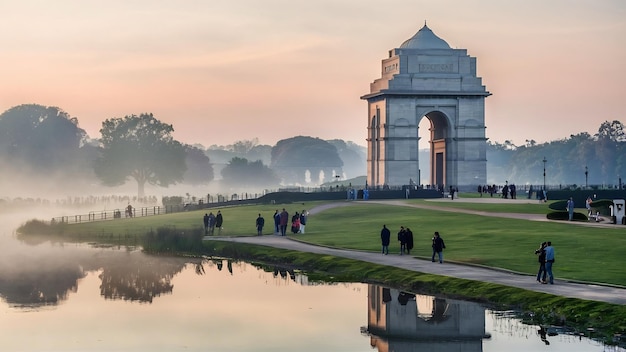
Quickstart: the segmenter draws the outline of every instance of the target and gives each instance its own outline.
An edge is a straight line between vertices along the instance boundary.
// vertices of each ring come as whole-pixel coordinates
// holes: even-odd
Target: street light
[[[585,187],[587,190],[588,186],[588,168],[589,167],[585,166]]]
[[[546,164],[547,160],[544,155],[543,162],[543,189],[545,192],[546,188]]]

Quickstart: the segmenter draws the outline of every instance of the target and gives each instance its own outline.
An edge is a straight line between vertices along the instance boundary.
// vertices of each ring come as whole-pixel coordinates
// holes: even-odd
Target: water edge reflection
[[[532,350],[542,343],[536,327],[523,324],[507,312],[494,312],[474,303],[417,294],[382,286],[357,283],[333,284],[309,281],[306,274],[282,267],[253,265],[224,258],[188,258],[147,255],[135,249],[93,248],[77,245],[41,245],[23,248],[8,261],[0,260],[0,295],[3,299],[0,329],[4,335],[0,345],[5,350],[35,351],[53,349],[109,350],[113,349],[133,351],[154,350],[279,351],[360,350],[374,348],[379,351],[410,352],[427,349],[431,351],[469,351]],[[561,335],[547,336],[552,351],[602,351],[607,349],[592,341]],[[360,329],[365,324],[367,335]]]

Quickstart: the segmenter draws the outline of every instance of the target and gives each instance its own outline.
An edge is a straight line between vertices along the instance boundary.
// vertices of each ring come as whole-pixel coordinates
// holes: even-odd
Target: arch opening
[[[421,117],[418,126],[418,132],[420,155],[420,182],[429,186],[439,188],[445,186],[446,180],[446,165],[447,156],[446,145],[446,139],[448,135],[448,119],[445,114],[439,111],[432,111]]]

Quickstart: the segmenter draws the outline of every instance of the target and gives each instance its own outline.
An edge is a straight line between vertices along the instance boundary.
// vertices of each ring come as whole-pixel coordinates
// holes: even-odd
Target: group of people
[[[555,261],[555,251],[552,245],[551,241],[541,243],[539,248],[535,252],[535,254],[538,255],[539,268],[538,273],[536,279],[538,283],[545,284],[554,284],[554,279],[552,269],[553,265]]]
[[[413,233],[408,227],[400,226],[400,229],[397,235],[397,239],[400,245],[400,255],[407,254],[409,255],[414,246],[414,240]],[[432,262],[435,262],[435,256],[437,255],[440,263],[443,263],[443,249],[446,249],[445,244],[438,232],[435,232],[432,241]],[[391,232],[384,223],[381,233],[382,254],[386,256],[389,252],[389,247],[391,239]]]
[[[277,209],[273,216],[275,228],[275,233],[282,236],[286,236],[288,224],[291,220],[291,232],[295,234],[299,233],[304,235],[308,217],[308,213],[305,209],[300,213],[296,212],[290,219],[289,214],[284,207],[280,213]]]
[[[220,211],[218,209],[217,215],[214,215],[213,212],[205,213],[203,220],[205,235],[214,235],[215,228],[219,229],[218,230],[218,235],[222,234],[221,233],[223,222],[223,217]]]
[[[493,198],[494,193],[498,193],[499,188],[501,191],[501,197],[506,199],[510,198],[511,199],[516,199],[517,193],[515,184],[509,184],[508,181],[505,181],[505,185],[501,187],[494,184],[492,185],[478,185],[477,190],[481,198],[483,195],[488,193]],[[531,191],[532,193],[532,186]]]
[[[204,215],[203,220],[205,232],[205,235],[213,235],[216,227],[218,230],[218,235],[221,235],[223,221],[223,217],[220,210],[215,216],[212,212]],[[288,212],[283,207],[282,212],[276,211],[273,217],[275,227],[273,232],[282,236],[286,235],[288,225],[290,220]],[[297,212],[291,217],[291,230],[294,234],[296,233],[305,234],[305,228],[308,218],[308,212],[303,209],[301,213]],[[265,224],[265,220],[261,214],[259,213],[256,219],[255,224],[258,236],[262,236]]]

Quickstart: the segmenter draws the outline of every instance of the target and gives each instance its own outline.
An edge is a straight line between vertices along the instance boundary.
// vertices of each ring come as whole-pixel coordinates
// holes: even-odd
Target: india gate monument
[[[418,32],[395,49],[390,50],[387,58],[382,60],[381,77],[370,84],[370,93],[360,97],[368,103],[368,137],[367,183],[370,187],[421,184],[418,153],[419,125],[424,117],[430,121],[430,185],[438,187],[466,187],[486,184],[485,98],[491,95],[486,89],[476,71],[476,58],[468,55],[466,49],[453,49],[424,24]]]

